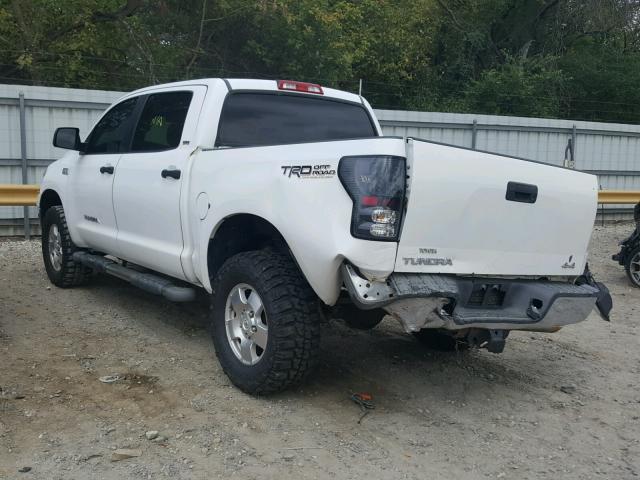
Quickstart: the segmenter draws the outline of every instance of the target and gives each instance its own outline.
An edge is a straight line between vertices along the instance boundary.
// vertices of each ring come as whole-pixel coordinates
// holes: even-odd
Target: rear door
[[[113,203],[118,226],[117,244],[120,257],[135,263],[178,278],[185,278],[180,259],[183,246],[180,202],[182,188],[188,180],[190,155],[193,150],[192,140],[206,89],[203,85],[170,90],[160,90],[143,97],[144,104],[133,137],[130,150],[121,157],[113,185]]]
[[[538,163],[415,140],[408,140],[409,178],[409,197],[396,260],[395,271],[492,275],[582,275],[596,210],[597,186],[596,176]]]

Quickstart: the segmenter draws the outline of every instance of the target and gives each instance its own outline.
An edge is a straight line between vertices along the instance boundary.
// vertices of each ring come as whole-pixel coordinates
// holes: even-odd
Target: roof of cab
[[[203,85],[209,87],[219,86],[220,82],[224,82],[234,90],[251,90],[278,91],[278,80],[246,79],[235,79],[205,78],[155,85],[136,90],[126,96],[141,94],[159,89],[198,85]],[[356,94],[340,90],[329,88],[323,86],[323,95],[316,94],[312,93],[296,92],[297,94],[318,97],[328,97],[352,102],[361,103],[362,101],[361,97]]]

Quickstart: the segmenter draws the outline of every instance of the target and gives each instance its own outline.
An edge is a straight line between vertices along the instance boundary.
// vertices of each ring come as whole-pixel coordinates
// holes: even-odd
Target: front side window
[[[365,108],[359,104],[336,101],[328,99],[297,95],[245,92],[231,94],[226,99],[222,110],[216,145],[230,147],[244,147],[313,142],[378,136],[372,122]]]
[[[150,95],[147,99],[134,134],[131,152],[139,152],[169,150],[176,148],[179,144],[193,92],[169,92]]]
[[[131,126],[131,122],[138,98],[132,98],[123,101],[107,112],[101,119],[88,137],[85,153],[92,154],[121,153],[126,150],[130,136]]]

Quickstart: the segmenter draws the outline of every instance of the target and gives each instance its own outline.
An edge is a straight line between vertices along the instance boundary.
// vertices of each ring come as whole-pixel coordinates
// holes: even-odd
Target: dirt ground
[[[87,287],[62,291],[50,285],[41,262],[39,242],[6,241],[0,243],[0,478],[75,479],[169,478],[176,479],[235,478],[359,478],[451,479],[456,478],[553,479],[634,478],[640,474],[640,289],[631,288],[621,267],[609,260],[618,242],[633,229],[629,224],[595,228],[591,249],[591,266],[597,278],[609,285],[615,301],[611,324],[592,314],[587,321],[553,334],[513,333],[502,355],[479,351],[446,354],[426,350],[389,319],[370,332],[356,332],[335,321],[324,329],[321,366],[308,382],[297,389],[267,398],[252,398],[232,387],[217,363],[205,327],[206,301],[178,306],[142,292],[118,280],[99,276]],[[358,424],[360,409],[349,399],[350,392],[371,392],[376,408]],[[140,456],[112,463],[112,451],[124,448],[139,449]],[[100,376],[120,374],[117,383],[101,383]],[[159,431],[157,439],[147,440],[147,431]]]

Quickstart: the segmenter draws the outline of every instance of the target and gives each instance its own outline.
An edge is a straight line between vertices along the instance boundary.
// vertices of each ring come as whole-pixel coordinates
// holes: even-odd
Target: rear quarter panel
[[[207,150],[198,153],[195,157],[190,177],[189,204],[194,206],[199,195],[206,194],[210,205],[206,217],[194,224],[192,233],[197,245],[193,253],[193,261],[199,270],[198,277],[207,290],[211,290],[207,269],[207,245],[225,218],[238,214],[253,214],[270,222],[283,236],[308,282],[322,300],[329,305],[335,303],[340,290],[339,267],[345,258],[374,277],[385,277],[393,271],[397,247],[397,243],[359,240],[352,237],[350,231],[352,204],[337,175],[339,161],[343,156],[370,154],[405,156],[405,149],[403,139],[378,137],[378,138],[277,146]],[[335,174],[324,178],[303,178],[288,174],[282,166],[323,165],[329,170],[335,170]]]

